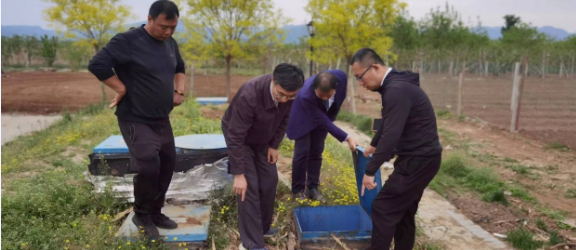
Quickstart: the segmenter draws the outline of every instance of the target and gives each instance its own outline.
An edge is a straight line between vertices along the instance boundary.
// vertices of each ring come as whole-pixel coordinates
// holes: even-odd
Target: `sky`
[[[449,2],[461,15],[464,22],[476,24],[478,16],[483,26],[502,26],[504,22],[503,15],[512,14],[520,16],[523,21],[538,27],[551,26],[564,29],[571,33],[576,33],[576,17],[574,13],[576,9],[576,0],[460,0],[454,0]],[[1,25],[38,25],[44,28],[49,28],[48,23],[42,19],[42,10],[51,5],[41,0],[1,0]],[[282,9],[284,15],[292,19],[292,24],[303,24],[310,21],[310,15],[303,9],[309,0],[272,0],[277,8]],[[446,5],[446,0],[404,0],[408,5],[407,10],[417,21],[424,16],[433,8]],[[129,22],[146,20],[148,9],[153,0],[123,0],[125,4],[130,5],[136,18]]]

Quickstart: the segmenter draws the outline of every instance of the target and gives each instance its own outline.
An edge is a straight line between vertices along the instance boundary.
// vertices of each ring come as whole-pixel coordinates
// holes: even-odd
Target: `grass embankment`
[[[113,220],[115,215],[129,207],[130,205],[113,197],[112,193],[95,194],[91,184],[85,181],[83,174],[87,169],[87,156],[92,148],[110,135],[119,134],[116,118],[112,111],[95,106],[91,106],[74,115],[66,114],[61,121],[46,129],[27,136],[23,136],[2,146],[2,207],[1,211],[2,221],[2,249],[153,249],[163,247],[154,243],[132,242],[115,241],[114,237],[121,223]],[[218,122],[201,118],[197,103],[189,101],[174,110],[171,116],[172,125],[176,136],[195,133],[218,133],[220,127]]]

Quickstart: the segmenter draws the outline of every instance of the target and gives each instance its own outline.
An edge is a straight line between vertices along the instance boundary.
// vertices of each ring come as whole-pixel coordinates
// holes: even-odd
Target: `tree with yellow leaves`
[[[305,10],[311,14],[316,31],[316,35],[312,38],[310,42],[315,51],[326,53],[314,53],[310,55],[311,59],[323,63],[328,63],[339,58],[344,57],[349,62],[354,53],[360,48],[369,47],[373,49],[382,56],[393,56],[390,51],[392,44],[392,38],[388,35],[391,27],[394,23],[398,14],[407,5],[397,0],[310,0]],[[351,94],[354,101],[354,88],[355,84],[348,84],[351,86]],[[352,100],[352,108],[355,113],[355,104]],[[347,75],[350,77],[350,68]]]
[[[183,17],[187,32],[195,39],[206,41],[208,44],[206,50],[225,60],[226,68],[227,99],[230,99],[230,87],[231,65],[232,59],[245,58],[250,56],[248,52],[250,46],[259,46],[249,43],[254,38],[266,38],[277,35],[281,26],[286,20],[279,11],[274,10],[271,0],[186,0],[186,16]]]
[[[131,16],[129,7],[121,4],[121,0],[42,0],[55,5],[44,10],[44,18],[54,27],[58,29],[65,28],[65,37],[72,38],[76,38],[78,34],[84,37],[89,44],[93,47],[95,53],[104,45],[108,42],[112,32],[119,31],[125,23]]]

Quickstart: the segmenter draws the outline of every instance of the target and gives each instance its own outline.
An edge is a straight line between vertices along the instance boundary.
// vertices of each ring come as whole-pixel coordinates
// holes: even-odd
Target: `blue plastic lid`
[[[366,189],[363,196],[361,196],[362,185],[362,181],[368,164],[371,158],[366,158],[364,155],[364,148],[357,146],[357,151],[352,153],[354,162],[354,166],[357,184],[360,203],[369,216],[372,217],[371,213],[371,209],[372,203],[382,188],[382,183],[381,172],[379,168],[375,175],[375,181],[378,185],[375,189],[371,190]]]
[[[101,143],[94,148],[93,152],[96,153],[102,154],[119,153],[128,153],[129,151],[127,146],[121,135],[114,135],[109,137]]]
[[[228,98],[224,97],[200,97],[196,98],[196,102],[197,102],[201,105],[209,105],[207,104],[217,105],[224,104],[228,102]]]
[[[177,148],[199,150],[225,149],[226,145],[224,137],[222,134],[196,134],[194,135],[190,135],[180,136],[175,138],[175,145]]]

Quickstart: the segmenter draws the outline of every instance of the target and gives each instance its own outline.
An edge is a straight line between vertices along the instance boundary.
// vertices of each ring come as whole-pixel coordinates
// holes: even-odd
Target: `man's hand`
[[[269,148],[268,151],[267,158],[269,163],[274,164],[276,163],[278,159],[279,151],[277,149]]]
[[[122,86],[115,90],[116,94],[114,98],[109,106],[110,110],[111,109],[117,106],[118,104],[125,95],[126,94],[126,90],[124,85],[120,85]]]
[[[356,152],[356,147],[358,144],[353,137],[349,136],[346,141],[347,141],[349,147],[351,151]]]
[[[374,176],[370,176],[364,175],[362,183],[361,197],[362,195],[363,197],[365,189],[371,190],[377,187],[377,183],[374,182],[375,177]]]
[[[239,175],[235,175],[234,180],[233,186],[233,190],[237,195],[241,195],[241,199],[242,203],[244,201],[247,188],[247,182],[243,173]]]
[[[373,154],[375,152],[376,148],[372,146],[369,145],[365,150],[364,152],[364,156],[367,158],[369,158],[371,154]]]
[[[174,95],[173,102],[174,106],[178,106],[183,103],[184,97],[181,95],[175,92]]]

